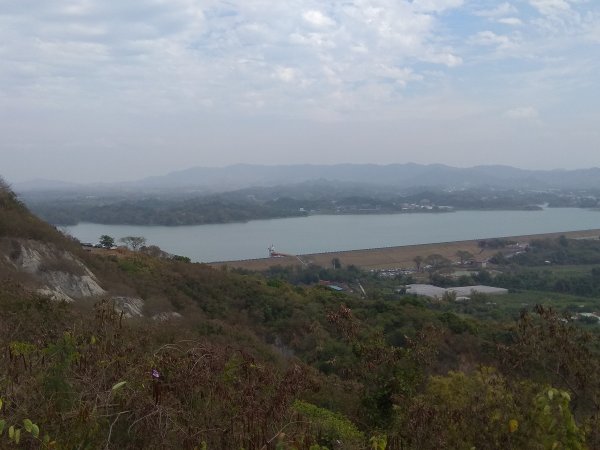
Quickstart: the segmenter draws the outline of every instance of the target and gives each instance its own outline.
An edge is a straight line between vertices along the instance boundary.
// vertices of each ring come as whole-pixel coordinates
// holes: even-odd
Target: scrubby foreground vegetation
[[[448,309],[411,296],[361,296],[335,292],[323,286],[293,285],[281,278],[239,273],[131,252],[121,256],[89,254],[52,228],[31,216],[6,187],[0,189],[0,239],[6,242],[40,240],[69,251],[86,264],[107,291],[139,296],[145,301],[145,317],[127,318],[109,298],[88,298],[69,303],[52,301],[38,293],[32,284],[10,265],[10,256],[0,252],[0,448],[109,449],[472,449],[577,449],[600,448],[600,338],[595,329],[583,326],[541,304],[521,311],[518,317],[482,318]],[[169,309],[182,315],[165,321],[152,319],[153,313]]]

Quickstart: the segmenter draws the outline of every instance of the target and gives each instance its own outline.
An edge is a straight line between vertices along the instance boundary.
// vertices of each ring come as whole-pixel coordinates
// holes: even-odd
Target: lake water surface
[[[317,215],[306,217],[250,221],[246,223],[237,223],[174,227],[150,226],[108,225],[84,223],[64,228],[67,232],[82,241],[96,243],[101,235],[106,234],[118,239],[125,236],[145,236],[149,245],[157,245],[162,249],[171,253],[186,256],[197,262],[208,262],[268,257],[267,249],[272,243],[278,251],[295,254],[301,254],[430,243],[566,231],[574,231],[600,228],[600,212],[574,208],[549,208],[539,211],[461,211],[450,213],[421,213],[378,215]]]

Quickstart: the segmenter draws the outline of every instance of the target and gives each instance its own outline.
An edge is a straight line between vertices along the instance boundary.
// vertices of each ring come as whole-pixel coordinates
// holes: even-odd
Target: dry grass
[[[414,257],[419,256],[425,257],[431,254],[440,254],[452,260],[458,260],[455,253],[460,250],[468,251],[474,255],[477,261],[482,261],[494,255],[498,250],[488,249],[482,252],[478,245],[479,240],[451,242],[405,246],[312,254],[301,255],[301,259],[307,263],[311,263],[323,266],[330,266],[332,258],[339,258],[343,265],[354,265],[366,269],[407,268],[414,267]],[[251,260],[223,262],[211,264],[215,267],[226,265],[231,267],[257,271],[267,270],[269,267],[279,265],[284,266],[301,265],[297,258],[290,257],[282,258],[267,258]],[[597,238],[600,234],[600,229],[592,230],[506,237],[504,238],[527,244],[534,239],[553,238],[564,235],[570,238]]]

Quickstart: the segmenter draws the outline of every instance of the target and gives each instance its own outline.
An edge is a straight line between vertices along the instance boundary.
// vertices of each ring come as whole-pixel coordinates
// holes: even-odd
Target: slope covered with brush
[[[523,314],[518,322],[479,321],[440,310],[440,306],[412,297],[400,299],[366,298],[332,291],[324,287],[294,286],[282,280],[139,254],[94,254],[81,251],[75,243],[30,215],[9,190],[3,189],[0,216],[2,239],[32,242],[72,254],[94,276],[105,293],[68,302],[52,300],[16,267],[2,271],[0,290],[0,447],[76,449],[307,449],[574,448],[598,446],[600,378],[599,335],[587,332],[545,308]],[[113,297],[118,294],[142,299],[143,316],[127,318]],[[11,260],[6,250],[0,248],[0,259]],[[178,315],[159,315],[170,310]]]

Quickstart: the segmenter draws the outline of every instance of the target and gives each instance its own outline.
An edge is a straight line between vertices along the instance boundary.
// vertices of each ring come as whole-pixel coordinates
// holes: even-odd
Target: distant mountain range
[[[79,185],[57,181],[39,180],[22,183],[15,183],[13,187],[17,192],[41,191],[54,190],[58,191],[83,190],[96,191],[100,190],[153,191],[186,191],[215,192],[263,186],[280,186],[318,180],[390,186],[403,189],[417,187],[462,188],[482,187],[524,189],[589,189],[600,188],[600,168],[569,170],[528,170],[505,166],[495,165],[460,168],[438,164],[424,165],[409,163],[384,165],[364,164],[312,165],[284,165],[272,166],[239,164],[219,168],[209,167],[197,167],[125,183],[106,183],[91,185]]]

